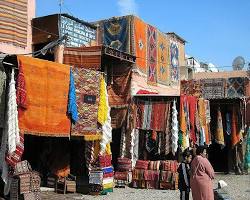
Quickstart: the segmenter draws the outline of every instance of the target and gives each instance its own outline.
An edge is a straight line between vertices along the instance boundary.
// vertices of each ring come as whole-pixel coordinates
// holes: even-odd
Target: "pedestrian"
[[[196,151],[196,156],[191,163],[191,173],[190,182],[192,193],[193,200],[214,200],[213,186],[212,179],[214,179],[214,172],[213,168],[207,158],[207,151],[206,146],[199,146]]]
[[[192,160],[192,154],[190,150],[188,149],[187,149],[183,152],[182,157],[183,155],[183,160],[181,164],[179,166],[178,170],[179,176],[179,180],[178,187],[180,191],[180,199],[183,200],[189,200],[190,186],[190,173],[191,167],[190,169],[190,164]]]

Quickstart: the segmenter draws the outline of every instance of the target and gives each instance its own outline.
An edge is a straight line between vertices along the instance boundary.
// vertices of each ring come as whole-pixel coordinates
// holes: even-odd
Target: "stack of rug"
[[[110,166],[102,168],[103,176],[103,189],[102,194],[106,194],[110,192],[113,192],[114,182],[114,171],[112,166]]]
[[[162,161],[161,166],[162,164],[162,169],[160,175],[160,189],[178,189],[178,175],[177,171],[178,167],[178,163],[177,161],[169,160],[165,160],[167,161]]]
[[[115,172],[115,183],[116,187],[122,187],[124,188],[130,181],[130,177],[129,179],[132,169],[132,164],[131,159],[127,158],[118,158],[118,171]]]
[[[16,167],[15,167],[13,179],[11,183],[10,190],[10,199],[21,199],[19,198],[26,200],[39,200],[41,199],[40,192],[40,186],[41,180],[39,174],[36,172],[31,170],[31,168],[27,161],[22,161],[18,163],[17,163]]]
[[[145,170],[148,170],[148,165],[149,161],[139,160],[137,160],[136,163],[135,168],[132,172],[132,186],[135,188],[146,188],[146,183],[144,175]]]

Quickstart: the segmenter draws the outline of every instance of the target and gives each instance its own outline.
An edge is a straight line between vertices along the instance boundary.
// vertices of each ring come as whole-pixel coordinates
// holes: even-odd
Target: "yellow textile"
[[[84,135],[84,140],[86,141],[90,141],[101,140],[102,139],[102,135],[100,134],[95,134],[89,135],[91,134],[87,135]]]
[[[205,143],[208,144],[210,143],[209,134],[208,123],[207,125],[206,118],[205,100],[203,98],[199,98],[198,105],[199,112],[200,124],[203,129],[204,129],[205,135]]]
[[[102,126],[107,121],[108,111],[107,99],[106,92],[105,93],[106,89],[104,77],[102,77],[100,83],[100,98],[98,110],[98,121]]]
[[[185,115],[184,107],[185,99],[186,101],[185,97],[186,98],[183,94],[180,98],[180,128],[182,136],[182,142],[181,146],[182,146],[184,150],[186,148],[188,144],[187,145],[187,140],[186,135],[187,137],[187,123]]]
[[[113,183],[104,184],[103,187],[105,189],[113,188],[114,187],[114,183],[112,182]]]
[[[110,143],[109,142],[106,146],[106,153],[107,155],[111,155],[112,154],[111,149]]]
[[[215,139],[216,143],[217,143],[223,146],[225,145],[224,136],[223,128],[222,117],[220,109],[218,109],[217,116],[217,126],[216,130]]]

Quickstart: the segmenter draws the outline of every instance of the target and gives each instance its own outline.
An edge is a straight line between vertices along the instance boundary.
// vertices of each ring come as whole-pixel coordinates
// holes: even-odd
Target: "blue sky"
[[[225,66],[231,66],[233,60],[236,56],[241,55],[250,63],[250,0],[63,0],[62,12],[66,12],[85,21],[94,21],[111,17],[129,14],[135,14],[148,23],[155,26],[163,32],[175,32],[189,42],[186,45],[186,53],[195,57],[202,61],[212,62],[220,67]],[[59,0],[36,0],[36,15],[40,16],[57,13],[59,12]],[[228,70],[232,68],[223,68]]]

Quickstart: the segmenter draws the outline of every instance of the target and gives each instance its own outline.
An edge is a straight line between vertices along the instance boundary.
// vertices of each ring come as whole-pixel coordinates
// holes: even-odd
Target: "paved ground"
[[[67,200],[71,199],[76,200],[106,200],[104,199],[113,200],[156,200],[162,199],[166,200],[168,199],[175,200],[179,200],[179,192],[170,190],[153,190],[139,189],[127,188],[123,189],[115,188],[113,193],[107,195],[99,196],[94,196],[78,194],[65,194],[67,195],[60,194],[56,194],[53,192],[42,192],[42,199],[45,200],[53,199],[54,200],[62,200],[66,199]],[[228,183],[228,187],[226,189],[230,195],[232,200],[250,200],[250,175],[236,176],[238,175],[230,175],[216,174],[216,178],[214,181],[215,188],[216,187],[218,180],[223,180]]]

